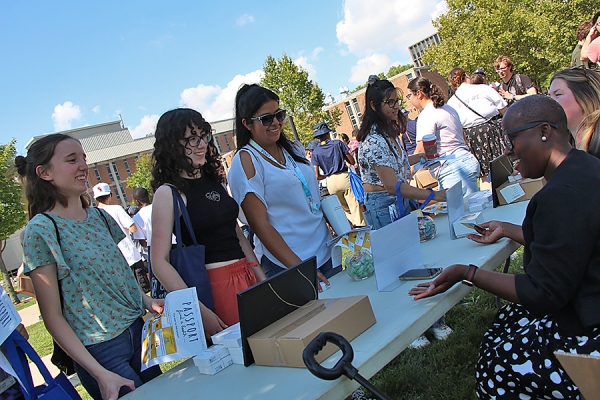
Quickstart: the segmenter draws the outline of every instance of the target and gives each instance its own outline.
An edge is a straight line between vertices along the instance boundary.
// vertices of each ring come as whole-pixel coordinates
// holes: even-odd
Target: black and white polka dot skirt
[[[535,318],[521,305],[510,303],[501,309],[484,337],[480,349],[476,373],[478,397],[486,399],[577,399],[582,398],[578,389],[561,366],[552,352],[561,351],[573,354],[588,354],[600,356],[600,328],[590,329],[589,335],[567,337],[561,336],[554,321],[548,317]]]

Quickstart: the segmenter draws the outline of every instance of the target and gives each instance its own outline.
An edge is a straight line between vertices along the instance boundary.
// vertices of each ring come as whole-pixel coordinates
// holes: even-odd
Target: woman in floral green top
[[[31,146],[26,157],[19,156],[14,160],[20,175],[24,178],[30,221],[26,228],[24,245],[25,271],[31,278],[46,327],[55,340],[74,360],[75,368],[84,387],[94,399],[113,400],[161,374],[157,366],[141,372],[141,331],[145,309],[162,313],[163,301],[151,299],[140,291],[132,272],[116,244],[125,237],[117,224],[109,215],[98,209],[90,208],[85,196],[88,168],[84,151],[79,141],[67,135],[53,134],[40,139]]]

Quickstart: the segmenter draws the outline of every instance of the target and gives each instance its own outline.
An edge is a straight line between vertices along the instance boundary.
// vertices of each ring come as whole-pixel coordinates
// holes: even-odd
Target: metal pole
[[[293,119],[294,118],[290,115],[286,117],[289,122],[291,127],[291,129],[294,135],[295,140],[300,141],[299,135],[298,135]]]

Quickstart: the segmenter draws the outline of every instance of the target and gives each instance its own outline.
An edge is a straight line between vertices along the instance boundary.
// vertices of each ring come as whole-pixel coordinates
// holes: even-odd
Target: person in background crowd
[[[483,339],[476,368],[477,394],[479,398],[554,398],[571,399],[580,398],[581,394],[553,353],[596,355],[600,352],[600,240],[600,212],[569,212],[575,199],[585,204],[600,204],[600,160],[570,146],[566,115],[560,105],[547,96],[538,95],[524,99],[508,109],[503,119],[506,155],[516,162],[515,168],[525,178],[546,178],[547,184],[531,198],[522,226],[492,220],[475,228],[479,235],[471,234],[468,238],[482,244],[494,243],[505,236],[523,245],[523,273],[514,275],[479,269],[474,265],[457,264],[446,267],[441,275],[431,282],[420,284],[409,292],[417,300],[444,292],[459,282],[485,290],[509,301],[499,312]]]
[[[352,166],[355,162],[347,145],[338,140],[331,140],[330,135],[331,129],[323,122],[318,124],[314,128],[314,137],[319,140],[319,144],[312,152],[311,164],[314,167],[317,180],[325,180],[330,194],[335,194],[338,198],[347,218],[354,227],[361,227],[366,225],[360,204],[356,199],[350,185],[347,163]]]
[[[316,255],[319,279],[329,286],[328,278],[342,269],[334,268],[327,242],[330,236],[321,207],[317,180],[303,149],[300,145],[287,139],[283,131],[283,122],[287,112],[280,108],[279,97],[270,90],[255,84],[249,85],[245,84],[237,92],[235,106],[235,129],[237,148],[229,173],[229,182],[233,196],[241,206],[251,228],[255,233],[255,250],[266,275],[270,277],[311,257]]]
[[[592,25],[588,32],[582,45],[581,52],[581,60],[584,64],[586,62],[596,65],[600,60],[600,40],[596,40],[600,33],[600,12],[597,12],[593,17],[591,21]]]
[[[476,69],[473,73],[470,78],[470,83],[473,84],[483,84],[487,85],[487,77],[485,71],[482,69]]]
[[[149,253],[148,249],[151,245],[152,227],[151,217],[152,211],[152,206],[148,190],[141,187],[137,187],[132,189],[132,197],[134,202],[139,209],[139,210],[132,218],[136,226],[137,230],[133,235],[134,239],[139,241],[144,251],[142,255],[144,256],[146,260],[149,260]]]
[[[481,189],[491,188],[488,178],[490,162],[503,153],[501,120],[502,114],[507,110],[507,104],[501,96],[493,89],[486,85],[472,85],[470,78],[462,68],[454,68],[449,75],[449,80],[456,93],[448,100],[448,105],[455,109],[459,116],[463,129],[464,136],[471,152],[478,160],[480,168]]]
[[[578,42],[573,50],[571,62],[571,67],[585,66],[589,68],[594,68],[596,65],[588,60],[584,61],[582,59],[582,48],[586,38],[592,27],[592,21],[584,21],[580,23],[576,32],[576,37]]]
[[[417,121],[409,118],[408,119],[409,111],[402,107],[398,111],[398,116],[397,121],[400,132],[402,143],[408,155],[414,155],[416,148],[416,129]]]
[[[600,117],[600,74],[592,70],[577,67],[560,71],[551,78],[549,91],[550,96],[562,106],[567,116],[568,128],[573,138],[575,147],[594,155],[600,158],[600,125],[597,121]]]
[[[347,146],[348,146],[350,141],[348,135],[344,134],[346,133],[341,133],[343,134],[340,134],[341,141]]]
[[[503,81],[498,90],[499,94],[506,100],[509,106],[515,102],[525,97],[537,94],[537,90],[530,78],[523,74],[515,74],[512,60],[508,56],[500,55],[494,63],[494,68]]]
[[[83,148],[77,139],[63,134],[51,134],[41,138],[29,148],[27,157],[17,156],[15,162],[19,175],[24,179],[30,221],[25,229],[24,254],[25,271],[31,278],[46,328],[53,338],[74,361],[75,369],[85,389],[96,400],[115,400],[161,374],[160,366],[153,366],[141,372],[141,351],[144,308],[154,312],[162,313],[164,301],[152,299],[142,293],[131,270],[117,245],[125,236],[118,224],[105,210],[89,207],[86,197],[88,168]]]
[[[94,198],[97,202],[98,206],[112,216],[124,233],[125,237],[118,245],[120,250],[130,266],[143,292],[147,294],[150,290],[150,286],[147,273],[148,273],[147,267],[144,263],[141,256],[132,239],[130,234],[137,231],[134,221],[120,205],[110,205],[113,197],[109,185],[102,182],[94,186],[92,190]]]
[[[306,157],[310,162],[312,159],[312,154],[314,149],[319,145],[319,141],[317,140],[311,140],[308,144],[306,148],[305,155],[306,153]],[[327,188],[326,181],[327,180],[322,180],[318,181],[320,197],[322,199],[330,194]],[[323,174],[322,170],[321,169],[321,174]]]
[[[196,110],[181,108],[168,111],[159,118],[156,129],[153,157],[154,161],[151,184],[155,191],[152,209],[152,234],[150,256],[152,271],[168,292],[188,287],[170,261],[169,254],[171,249],[175,213],[171,185],[180,192],[184,200],[198,244],[205,245],[205,264],[210,282],[214,301],[214,312],[200,302],[201,317],[206,334],[212,335],[239,321],[237,298],[237,293],[265,279],[252,249],[237,222],[239,207],[226,191],[217,149],[212,140],[211,126]],[[182,220],[181,240],[186,247],[194,243]]]
[[[463,195],[466,196],[479,190],[477,184],[477,179],[479,175],[479,161],[470,153],[464,138],[462,126],[457,112],[445,103],[441,90],[428,79],[421,76],[408,83],[409,92],[406,96],[415,108],[422,110],[417,121],[417,142],[416,153],[424,153],[423,137],[428,134],[433,134],[437,137],[438,154],[452,157],[442,161],[440,165],[433,173],[440,183],[441,188],[448,189],[460,182],[462,186]]]

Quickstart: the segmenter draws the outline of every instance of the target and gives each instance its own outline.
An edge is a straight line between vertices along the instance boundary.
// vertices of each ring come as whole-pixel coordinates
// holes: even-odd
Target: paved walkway
[[[40,314],[37,302],[36,304],[18,311],[23,323],[26,327],[34,324],[40,321]],[[42,358],[42,360],[51,374],[53,376],[57,376],[60,372],[57,367],[52,364],[50,360],[52,355],[48,355]],[[31,372],[34,383],[36,386],[41,384],[45,381],[36,367],[31,367]],[[69,379],[74,387],[80,383],[78,376],[75,374],[69,377]]]

